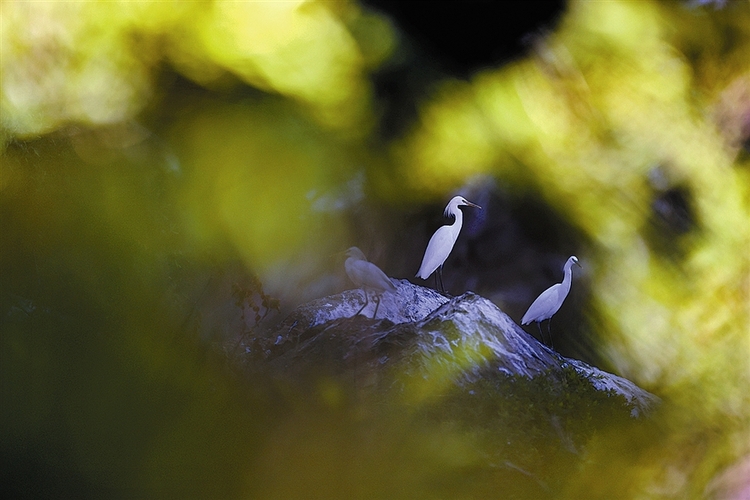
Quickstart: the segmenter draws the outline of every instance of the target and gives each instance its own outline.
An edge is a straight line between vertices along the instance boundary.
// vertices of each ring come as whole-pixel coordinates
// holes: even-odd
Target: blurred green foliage
[[[297,467],[310,465],[304,453],[319,446],[344,455],[358,451],[346,439],[372,439],[349,413],[327,408],[311,415],[293,414],[268,433],[277,408],[264,389],[236,383],[219,361],[183,340],[209,268],[235,259],[262,276],[266,292],[289,304],[306,297],[299,282],[315,283],[333,253],[349,246],[350,229],[342,211],[365,196],[400,203],[440,198],[474,174],[490,173],[515,192],[535,192],[591,242],[583,257],[591,284],[590,322],[602,333],[602,353],[618,373],[665,397],[668,403],[661,449],[621,464],[631,487],[655,497],[699,495],[716,470],[750,451],[750,160],[741,147],[750,135],[750,3],[737,1],[721,9],[688,8],[684,3],[646,1],[572,2],[555,32],[537,36],[528,57],[476,75],[471,81],[447,80],[421,102],[419,118],[408,134],[383,148],[372,148],[378,116],[371,74],[398,52],[397,33],[388,20],[349,2],[1,2],[0,7],[0,265],[3,483],[9,488],[27,479],[38,495],[131,497],[272,495],[276,483],[255,484],[266,470],[274,470],[275,441]],[[386,469],[408,494],[424,486],[413,451],[389,462],[388,447],[404,436],[394,432],[373,453],[376,462],[410,463],[408,478],[392,464]],[[423,434],[407,439],[429,456],[429,443],[444,450],[423,461],[431,466],[468,445],[448,432],[443,440]],[[334,484],[347,457],[329,460],[316,451],[321,473]],[[576,499],[600,469],[591,467],[569,484]],[[594,436],[588,453],[612,459],[606,440]],[[298,494],[318,478],[312,472],[289,487]],[[674,195],[684,202],[683,213],[674,213]],[[379,484],[383,477],[370,473],[367,485]]]
[[[114,123],[136,116],[159,89],[153,88],[157,71],[165,62],[200,84],[214,88],[242,82],[271,93],[276,93],[300,103],[322,124],[355,133],[364,133],[372,120],[368,72],[391,54],[395,42],[392,30],[384,19],[366,14],[353,2],[248,2],[198,2],[4,2],[2,21],[2,123],[6,135],[21,136],[48,132],[70,122],[98,125]]]
[[[461,492],[491,490],[493,484],[502,485],[504,498],[576,498],[576,494],[565,490],[571,486],[577,488],[577,481],[570,481],[581,467],[600,468],[610,459],[611,455],[585,455],[585,448],[588,443],[611,433],[656,433],[654,424],[629,418],[631,406],[624,397],[612,391],[596,390],[589,380],[569,366],[559,370],[550,370],[545,376],[530,378],[519,376],[499,375],[493,370],[473,382],[467,383],[458,391],[434,406],[426,405],[424,411],[429,421],[443,422],[447,415],[459,423],[454,432],[466,433],[463,439],[471,442],[475,453],[485,457],[487,470],[482,470],[479,459],[462,479],[454,482],[460,486],[455,495],[460,496]],[[592,479],[586,486],[598,490],[601,498],[622,494],[623,490],[613,489],[610,477],[604,474],[599,481]],[[446,483],[446,488],[457,487]],[[479,398],[478,394],[492,396]],[[630,489],[630,496],[636,492]]]

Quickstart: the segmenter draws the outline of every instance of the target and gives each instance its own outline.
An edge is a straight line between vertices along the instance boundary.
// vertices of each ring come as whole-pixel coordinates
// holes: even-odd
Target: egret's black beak
[[[470,206],[475,208],[482,209],[482,207],[467,200],[466,203],[466,205]]]

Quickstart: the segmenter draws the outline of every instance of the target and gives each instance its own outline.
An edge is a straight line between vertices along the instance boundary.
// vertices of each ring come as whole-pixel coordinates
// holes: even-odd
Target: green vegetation
[[[631,406],[624,397],[612,391],[596,390],[589,380],[569,366],[559,370],[552,370],[533,378],[506,375],[493,370],[487,370],[475,381],[461,384],[457,389],[424,409],[426,419],[450,425],[454,432],[464,433],[478,455],[484,458],[483,465],[474,462],[470,476],[489,474],[493,479],[485,478],[481,481],[496,481],[504,487],[515,484],[515,488],[508,498],[559,498],[559,494],[577,481],[576,471],[586,463],[601,459],[588,451],[588,444],[614,431],[631,434],[648,429],[653,423],[630,418]],[[470,492],[477,487],[467,485]],[[636,444],[644,448],[644,442]]]

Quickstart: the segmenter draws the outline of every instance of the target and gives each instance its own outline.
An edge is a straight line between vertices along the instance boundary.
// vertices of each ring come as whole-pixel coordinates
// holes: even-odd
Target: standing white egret
[[[481,209],[480,206],[468,201],[461,196],[455,196],[449,202],[444,211],[446,217],[452,216],[456,219],[452,224],[448,224],[438,228],[431,238],[426,249],[420,268],[416,276],[426,280],[437,268],[436,282],[439,278],[441,292],[445,292],[442,279],[442,268],[444,263],[452,250],[461,229],[463,220],[463,214],[459,207],[462,206],[469,206]]]
[[[365,303],[355,315],[356,316],[366,307],[369,302],[368,291],[372,290],[376,293],[377,303],[373,316],[373,320],[377,313],[380,301],[380,294],[387,291],[394,293],[398,290],[388,276],[376,265],[368,261],[362,251],[356,247],[351,247],[346,252],[347,258],[345,262],[345,269],[347,274],[353,283],[364,291],[365,299]]]
[[[551,318],[560,308],[570,290],[572,279],[572,267],[574,264],[581,267],[576,256],[569,257],[564,266],[564,278],[562,282],[553,285],[543,292],[539,296],[531,305],[523,317],[521,322],[523,326],[533,322],[537,322],[542,340],[544,342],[541,326],[541,322],[548,319],[548,335],[550,340],[550,344],[554,349],[551,334]]]

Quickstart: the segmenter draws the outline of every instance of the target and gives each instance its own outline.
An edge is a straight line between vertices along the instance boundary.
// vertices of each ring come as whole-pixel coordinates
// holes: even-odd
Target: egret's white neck
[[[567,261],[564,270],[564,276],[562,284],[563,293],[567,294],[570,290],[572,279],[572,267],[574,263],[573,261]]]
[[[454,220],[453,226],[460,228],[462,225],[463,217],[463,213],[461,209],[457,207],[454,211],[450,213],[455,217],[455,222]]]

